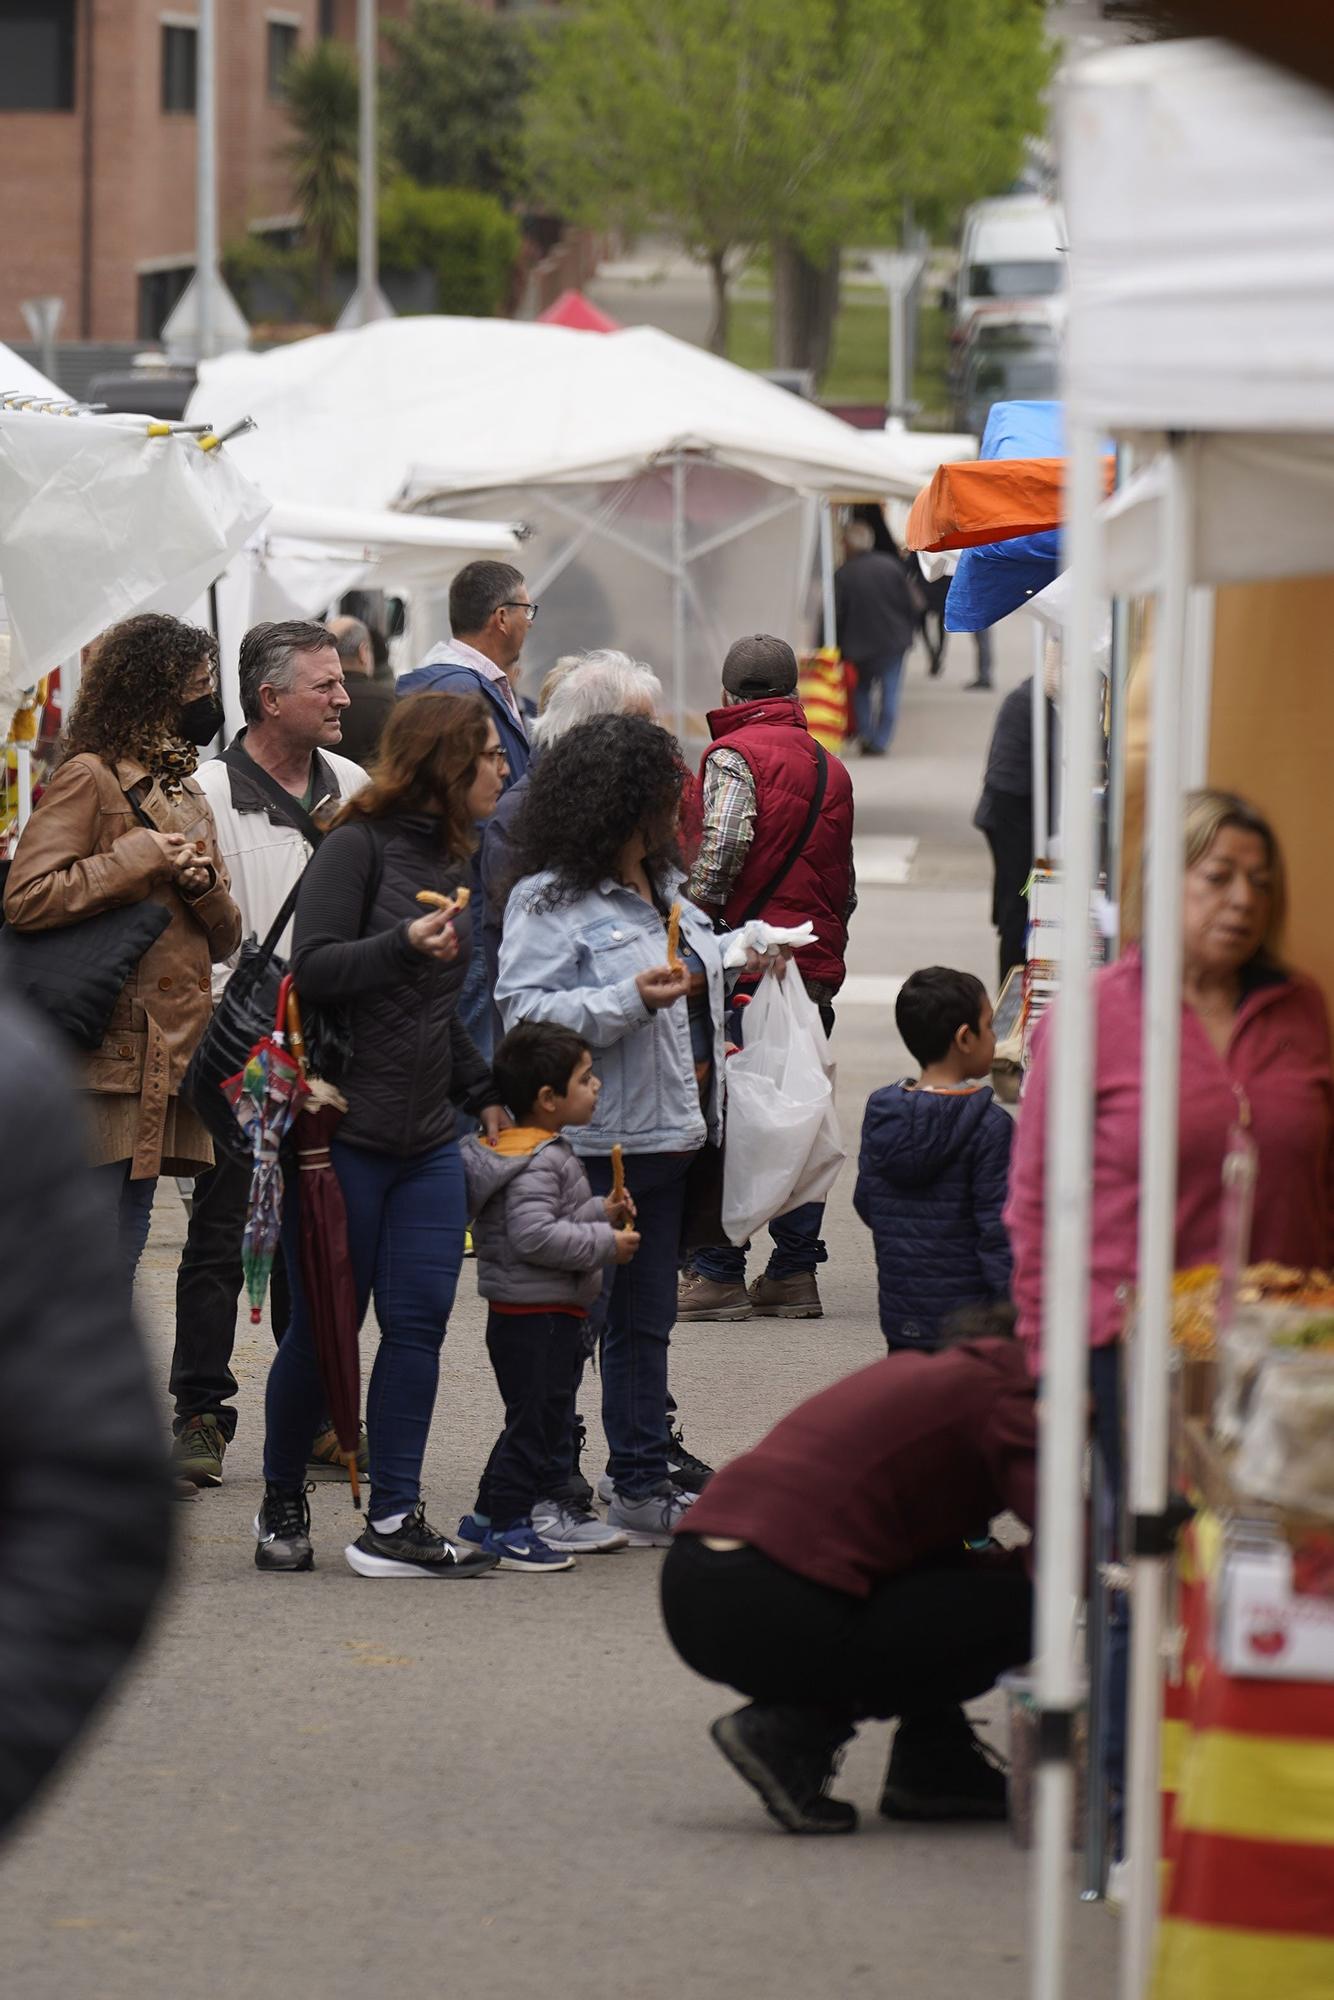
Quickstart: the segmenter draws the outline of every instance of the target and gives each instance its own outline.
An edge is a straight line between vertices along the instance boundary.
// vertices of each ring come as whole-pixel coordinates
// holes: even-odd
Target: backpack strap
[[[221,754],[221,759],[232,772],[242,776],[263,794],[282,820],[301,833],[313,849],[318,847],[324,836],[323,831],[297,798],[283,787],[246,752],[243,745],[233,741]]]

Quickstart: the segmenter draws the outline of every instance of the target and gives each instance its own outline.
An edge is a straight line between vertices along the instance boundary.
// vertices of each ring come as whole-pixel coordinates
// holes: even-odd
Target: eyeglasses
[[[485,760],[492,762],[498,766],[507,761],[507,751],[502,747],[484,750],[478,754],[478,762]]]
[[[511,600],[505,600],[500,608],[515,608],[524,612],[530,625],[535,622],[539,607],[537,603],[525,601]]]

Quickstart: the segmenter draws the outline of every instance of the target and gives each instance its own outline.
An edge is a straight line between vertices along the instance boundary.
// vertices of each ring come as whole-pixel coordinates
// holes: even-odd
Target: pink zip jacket
[[[1323,994],[1310,978],[1295,973],[1259,986],[1244,999],[1236,1014],[1226,1056],[1220,1058],[1193,1009],[1183,1004],[1175,1263],[1178,1270],[1218,1260],[1222,1169],[1242,1093],[1248,1105],[1259,1159],[1250,1258],[1327,1269],[1331,1256],[1331,1173],[1334,1168],[1334,1119],[1329,1026]],[[1130,949],[1122,959],[1096,976],[1097,1037],[1090,1270],[1089,1337],[1093,1346],[1117,1339],[1126,1314],[1122,1288],[1134,1287],[1138,1254],[1139,1131],[1141,1110],[1142,958]],[[1045,1022],[1039,1032],[1014,1146],[1005,1216],[1014,1255],[1013,1294],[1032,1366],[1037,1372],[1042,1313],[1043,1193],[1050,1041]]]

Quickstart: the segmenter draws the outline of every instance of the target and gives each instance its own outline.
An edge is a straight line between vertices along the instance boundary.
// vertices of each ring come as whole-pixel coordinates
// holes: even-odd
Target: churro
[[[681,969],[682,963],[679,950],[681,919],[682,914],[681,906],[679,902],[672,904],[669,916],[667,930],[667,958],[669,966],[674,972]]]
[[[444,911],[452,916],[460,914],[467,908],[470,901],[470,889],[466,886],[460,888],[453,897],[446,896],[438,892],[427,890],[417,892],[415,901],[436,910]]]

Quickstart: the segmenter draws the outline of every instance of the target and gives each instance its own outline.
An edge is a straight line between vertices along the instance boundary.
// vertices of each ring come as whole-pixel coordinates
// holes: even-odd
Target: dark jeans
[[[1011,968],[1025,962],[1028,911],[1025,892],[1033,867],[1033,817],[1030,799],[989,791],[985,799],[987,823],[983,829],[993,860],[992,920],[998,934],[1000,982],[1002,986]]]
[[[407,1158],[369,1151],[335,1139],[331,1154],[345,1202],[360,1321],[373,1295],[381,1337],[365,1403],[373,1491],[367,1516],[374,1521],[413,1508],[420,1497],[420,1473],[438,1385],[439,1358],[461,1266],[466,1209],[463,1169],[456,1141]],[[286,1203],[284,1241],[293,1313],[270,1372],[266,1393],[265,1478],[289,1492],[302,1486],[309,1451],[325,1402],[299,1269],[299,1199]]]
[[[749,1547],[730,1553],[710,1549],[689,1533],[676,1535],[662,1569],[662,1609],[669,1636],[684,1662],[702,1676],[731,1686],[760,1703],[814,1707],[856,1720],[952,1707],[987,1692],[1001,1673],[1030,1659],[1032,1642],[1032,1589],[1021,1560],[984,1553],[931,1567],[923,1566],[881,1581],[865,1600],[813,1583]]]
[[[137,1180],[130,1179],[131,1160],[123,1160],[101,1165],[93,1170],[96,1179],[103,1189],[107,1202],[115,1204],[119,1263],[126,1281],[128,1291],[132,1292],[138,1265],[148,1236],[157,1184],[156,1177]]]
[[[169,1383],[175,1406],[174,1429],[179,1433],[190,1419],[205,1415],[216,1418],[228,1441],[234,1436],[237,1418],[229,1404],[238,1387],[231,1369],[238,1305],[244,1283],[241,1252],[252,1167],[225,1155],[195,1181],[185,1247],[178,1272],[176,1294],[176,1335]],[[275,1258],[268,1293],[269,1312],[275,1343],[280,1343],[290,1318],[291,1307],[284,1258]]]
[[[687,1178],[692,1154],[628,1154],[624,1161],[625,1182],[637,1206],[641,1246],[629,1265],[608,1267],[604,1282],[605,1317],[602,1336],[603,1421],[609,1448],[609,1470],[616,1488],[627,1497],[641,1497],[667,1478],[668,1345],[676,1316],[679,1247]],[[584,1161],[593,1193],[603,1197],[611,1191],[611,1159],[592,1157]]]
[[[905,654],[880,656],[870,661],[856,663],[857,682],[854,691],[854,711],[857,735],[863,746],[882,752],[889,748],[897,725]]]
[[[777,1280],[814,1271],[829,1258],[827,1248],[820,1235],[825,1206],[823,1202],[804,1203],[771,1220],[767,1225],[773,1246],[765,1272],[768,1278]],[[747,1246],[724,1245],[701,1247],[690,1253],[688,1268],[717,1283],[745,1284]],[[836,1010],[826,1001],[818,1006],[826,1035],[832,1035]],[[733,1041],[741,1041],[740,1024],[729,1014],[728,1034]]]
[[[1125,1789],[1128,1724],[1128,1680],[1130,1625],[1129,1602],[1126,1592],[1111,1592],[1107,1638],[1107,1697],[1105,1730],[1101,1747],[1104,1773],[1112,1800],[1113,1835],[1116,1852],[1120,1853],[1121,1803]],[[1105,1491],[1114,1522],[1114,1554],[1118,1543],[1124,1487],[1121,1411],[1122,1348],[1119,1341],[1090,1350],[1090,1384],[1094,1407],[1094,1443],[1102,1458]]]
[[[478,1488],[477,1511],[488,1516],[498,1529],[531,1515],[535,1500],[544,1496],[547,1466],[564,1445],[582,1365],[586,1320],[566,1312],[498,1313],[493,1307],[488,1316],[486,1344],[505,1409],[505,1426],[492,1451]]]

